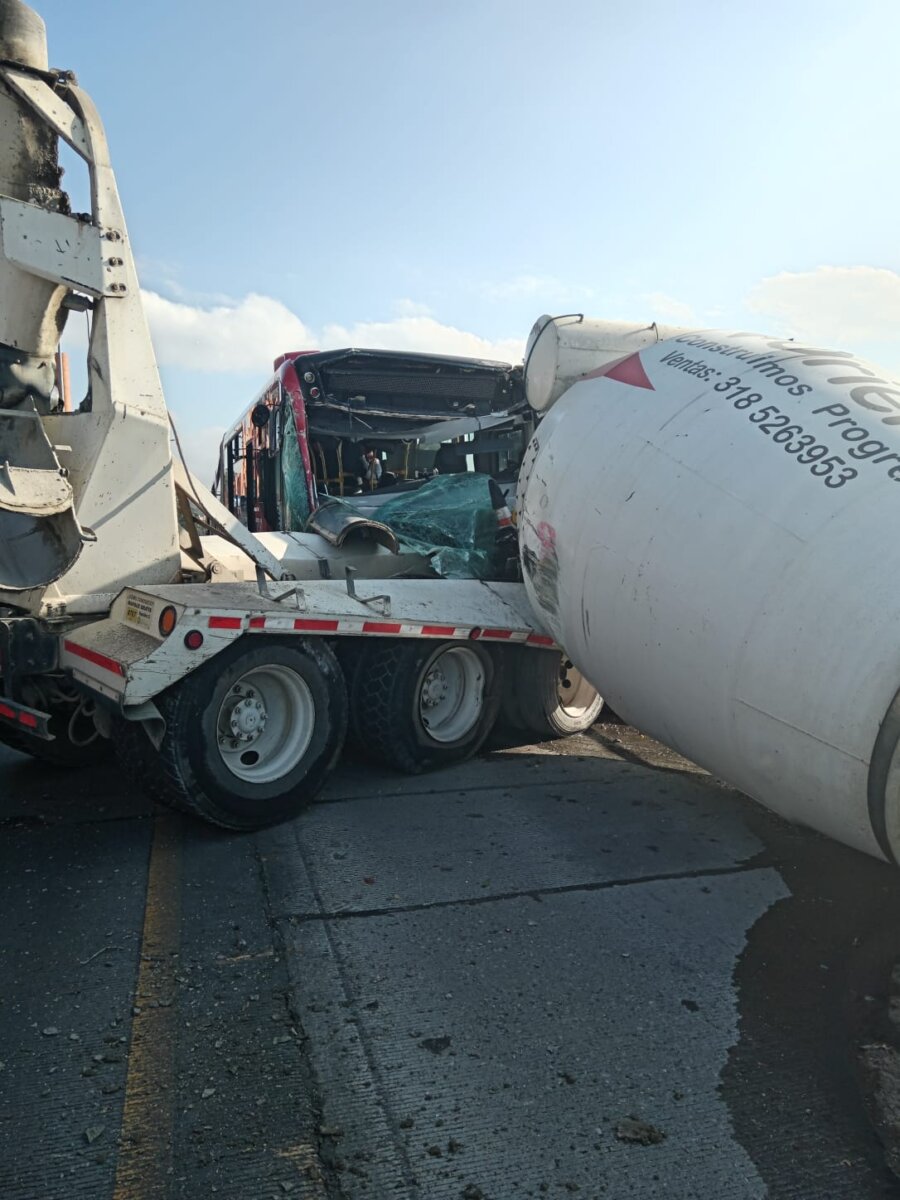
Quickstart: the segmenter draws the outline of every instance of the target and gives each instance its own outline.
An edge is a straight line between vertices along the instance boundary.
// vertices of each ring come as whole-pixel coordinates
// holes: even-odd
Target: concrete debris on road
[[[113,1200],[135,1184],[170,1200],[343,1196],[344,1200],[497,1200],[528,1195],[653,1200],[672,1195],[734,1200],[900,1199],[900,1189],[853,1085],[856,1046],[864,1046],[864,1084],[900,1129],[900,1045],[886,1028],[887,988],[900,918],[900,873],[775,819],[649,740],[619,725],[537,748],[495,746],[476,761],[422,779],[346,765],[300,821],[251,835],[225,838],[185,821],[169,836],[170,858],[160,858],[153,835],[163,817],[136,803],[107,767],[65,777],[64,795],[42,770],[0,750],[5,987],[0,1010],[0,1169],[4,1200]],[[888,1125],[874,1118],[893,1167],[900,1161]],[[34,808],[33,774],[44,823],[21,820]],[[859,1012],[872,1014],[864,1036],[857,1036]]]
[[[616,1124],[614,1132],[617,1139],[622,1142],[644,1146],[658,1145],[666,1139],[667,1134],[651,1124],[633,1117],[628,1117],[621,1120]]]

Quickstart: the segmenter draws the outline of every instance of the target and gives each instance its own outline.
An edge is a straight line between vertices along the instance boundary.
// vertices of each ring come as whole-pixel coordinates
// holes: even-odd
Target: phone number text
[[[797,462],[805,466],[829,488],[840,488],[858,476],[858,471],[847,464],[845,459],[835,454],[815,436],[793,421],[791,417],[772,404],[764,404],[762,394],[752,391],[750,386],[742,385],[738,376],[715,384],[714,390],[725,394],[725,399],[732,401],[735,409],[746,412],[749,419],[761,433],[769,437],[787,453],[795,457]]]

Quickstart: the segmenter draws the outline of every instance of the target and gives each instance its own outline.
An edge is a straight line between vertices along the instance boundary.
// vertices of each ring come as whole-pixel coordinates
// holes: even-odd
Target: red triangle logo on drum
[[[584,376],[585,379],[604,377],[635,387],[651,390],[655,390],[654,386],[647,375],[642,365],[639,352],[615,361],[613,364],[607,364]]]

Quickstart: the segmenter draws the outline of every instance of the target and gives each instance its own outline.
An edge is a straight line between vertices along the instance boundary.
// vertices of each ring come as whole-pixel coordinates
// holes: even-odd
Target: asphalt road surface
[[[131,793],[114,766],[76,773],[51,771],[0,749],[3,921],[0,955],[0,1196],[5,1200],[147,1200],[312,1197],[492,1200],[523,1197],[823,1200],[900,1196],[868,1117],[858,1048],[886,1038],[891,968],[900,955],[900,873],[778,820],[644,737],[611,723],[585,737],[530,748],[498,744],[476,762],[431,776],[407,779],[349,763],[302,820],[252,836],[226,835],[160,810]]]

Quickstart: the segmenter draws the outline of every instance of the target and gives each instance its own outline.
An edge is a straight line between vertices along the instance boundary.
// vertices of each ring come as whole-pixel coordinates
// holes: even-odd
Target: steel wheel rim
[[[272,783],[289,774],[301,762],[309,747],[315,728],[315,705],[311,690],[304,679],[295,671],[282,665],[271,664],[248,671],[232,684],[220,706],[216,726],[217,747],[221,761],[228,771],[243,782],[258,784]]]
[[[561,711],[573,719],[583,718],[596,704],[600,696],[591,683],[575,668],[570,660],[561,658],[557,690],[557,695]]]
[[[438,743],[447,744],[459,741],[477,727],[484,705],[485,669],[479,655],[469,647],[461,646],[447,649],[439,653],[427,664],[420,681],[418,692],[418,711],[419,719],[428,736]]]

